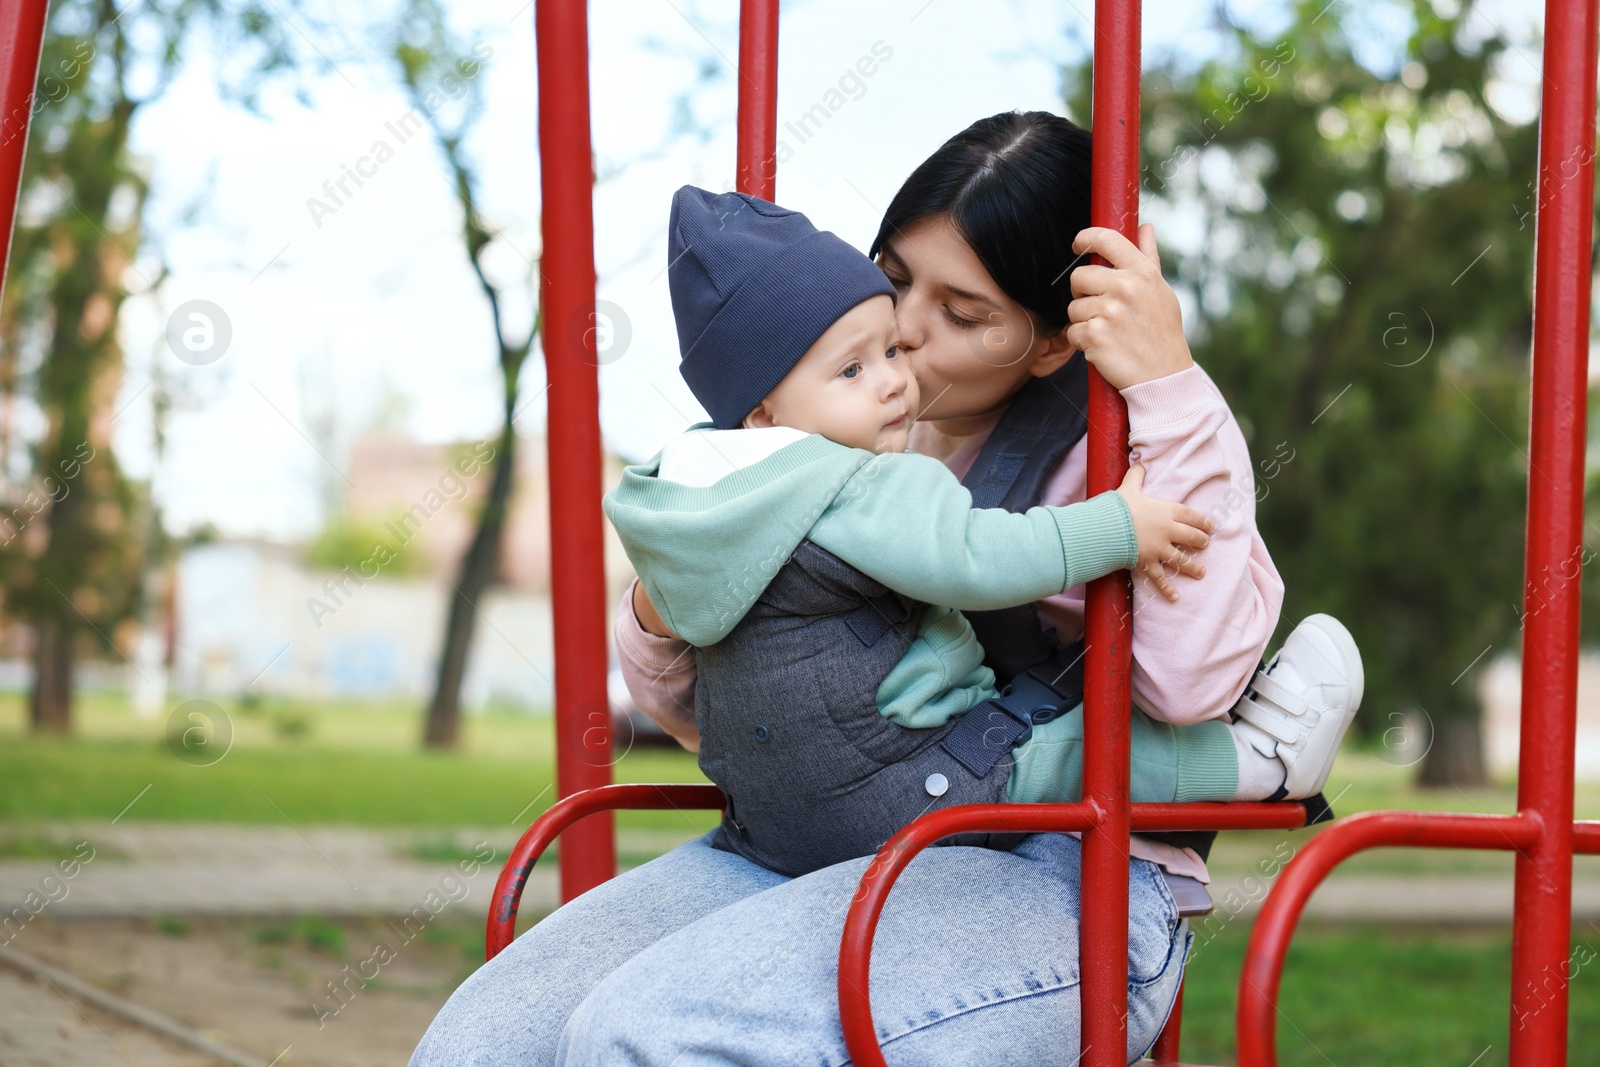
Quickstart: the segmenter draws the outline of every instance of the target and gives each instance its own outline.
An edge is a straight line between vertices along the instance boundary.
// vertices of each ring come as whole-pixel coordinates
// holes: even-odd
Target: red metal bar
[[[1173,1063],[1178,1061],[1183,1001],[1183,981],[1181,977],[1175,999],[1168,1019],[1151,1050],[1151,1058],[1156,1064]]]
[[[1239,996],[1237,1035],[1242,1067],[1275,1066],[1275,1004],[1284,957],[1299,913],[1316,884],[1342,859],[1361,848],[1398,844],[1426,847],[1515,848],[1510,1056],[1513,1067],[1555,1067],[1566,1062],[1573,851],[1600,852],[1600,825],[1572,821],[1579,610],[1578,565],[1581,549],[1594,167],[1597,35],[1600,21],[1596,0],[1547,0],[1544,31],[1544,98],[1541,107],[1526,547],[1522,701],[1517,816],[1370,813],[1341,821],[1325,829],[1291,861],[1269,895],[1251,933]]]
[[[897,833],[880,851],[865,872],[847,913],[841,944],[838,984],[841,1017],[846,1046],[853,1062],[863,1067],[873,1067],[885,1063],[877,1043],[869,996],[870,951],[878,917],[896,879],[917,852],[946,836],[969,831],[1003,832],[1091,831],[1101,813],[1087,803],[1059,804],[958,805],[923,815]],[[1177,829],[1272,829],[1302,827],[1307,817],[1305,805],[1284,803],[1176,804],[1143,803],[1130,805],[1131,823],[1138,830]],[[1126,943],[1119,950],[1126,961]]]
[[[866,870],[848,910],[841,942],[838,988],[842,1033],[852,1061],[858,1067],[887,1067],[878,1043],[870,1006],[870,949],[876,925],[894,881],[918,852],[943,837],[967,831],[997,832],[1018,831],[1028,832],[1086,830],[1096,824],[1097,812],[1086,804],[1038,804],[960,805],[924,814],[892,836]],[[1121,954],[1126,958],[1126,943]]]
[[[1376,847],[1418,847],[1492,849],[1527,851],[1541,838],[1541,823],[1536,816],[1395,812],[1363,812],[1335,821],[1316,834],[1283,869],[1252,926],[1241,974],[1236,1017],[1238,1054],[1241,1067],[1275,1067],[1276,1005],[1285,956],[1300,914],[1313,891],[1336,865],[1358,851]]]
[[[47,0],[6,0],[0,7],[0,102],[5,110],[0,113],[0,216],[4,221],[4,240],[0,244],[0,292],[3,292],[28,132],[33,111],[34,97],[47,12]]]
[[[771,202],[775,199],[775,190],[779,0],[741,0],[737,132],[737,190]]]
[[[486,959],[492,959],[512,941],[521,896],[536,861],[562,831],[576,821],[597,812],[619,809],[723,809],[725,801],[719,789],[711,785],[626,784],[605,786],[568,796],[553,805],[530,826],[513,848],[497,880],[487,922],[485,947]]]
[[[586,3],[582,0],[537,0],[538,133],[541,177],[543,253],[541,261],[542,336],[547,374],[548,450],[555,669],[556,787],[560,798],[607,784],[611,776],[611,718],[607,697],[606,591],[603,560],[601,441],[598,414],[594,247]],[[611,877],[615,869],[614,817],[607,810],[568,831],[560,866],[562,901],[569,900]]]
[[[1529,495],[1527,522],[1518,811],[1539,821],[1543,832],[1516,859],[1512,948],[1510,1062],[1517,1067],[1565,1064],[1568,1026],[1567,961],[1570,952],[1576,690],[1580,598],[1577,574],[1582,542],[1595,132],[1597,19],[1596,0],[1546,0],[1535,259]],[[1561,975],[1553,992],[1548,988],[1550,975]]]
[[[1306,825],[1308,814],[1304,803],[1231,802],[1227,803],[1190,802],[1186,803],[1135,803],[1130,806],[1130,827],[1133,832],[1200,830],[1261,829],[1296,829]]]
[[[1123,1067],[1126,1061],[1129,794],[1131,678],[1131,599],[1128,573],[1118,572],[1088,583],[1085,617],[1087,635],[1084,720],[1084,801],[1100,815],[1082,841],[1080,954],[1083,1067]],[[1093,79],[1091,223],[1135,236],[1139,204],[1140,0],[1096,0]],[[1116,488],[1127,469],[1127,407],[1118,393],[1091,367],[1089,385],[1087,491],[1089,496]]]

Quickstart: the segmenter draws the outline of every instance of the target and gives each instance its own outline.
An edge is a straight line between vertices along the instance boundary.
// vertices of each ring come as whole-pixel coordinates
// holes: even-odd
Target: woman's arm
[[[1073,274],[1069,337],[1128,403],[1131,449],[1146,468],[1145,490],[1151,495],[1188,504],[1211,516],[1215,526],[1205,557],[1207,576],[1201,583],[1178,582],[1182,600],[1169,602],[1141,577],[1135,578],[1133,600],[1132,686],[1135,702],[1155,717],[1179,725],[1223,717],[1247,685],[1278,622],[1284,585],[1255,526],[1255,478],[1244,438],[1221,393],[1193,359],[1183,333],[1179,302],[1162,275],[1152,227],[1140,226],[1137,246],[1114,230],[1092,227],[1077,235],[1075,251],[1100,253],[1109,264],[1080,266]],[[1084,458],[1070,458],[1066,466],[1084,471]]]
[[[1159,720],[1181,725],[1225,717],[1252,675],[1277,623],[1283,597],[1282,581],[1255,526],[1253,485],[1249,456],[1236,422],[1203,369],[1197,367],[1125,390],[1130,419],[1130,437],[1146,468],[1146,488],[1169,499],[1180,500],[1211,516],[1214,527],[1204,554],[1206,577],[1196,582],[1174,577],[1181,599],[1170,602],[1141,577],[1133,585],[1132,692],[1134,703]],[[1085,492],[1087,437],[1076,444],[1042,491],[1041,502],[1054,504],[1081,500]],[[1041,621],[1054,627],[1064,643],[1084,634],[1084,586],[1039,601]]]
[[[1181,599],[1174,603],[1159,594],[1147,579],[1135,578],[1133,596],[1132,684],[1135,703],[1156,718],[1180,725],[1224,717],[1248,684],[1277,625],[1285,586],[1255,525],[1255,477],[1242,433],[1223,396],[1203,369],[1197,366],[1122,390],[1129,409],[1130,445],[1146,468],[1145,489],[1151,495],[1184,502],[1212,517],[1215,529],[1204,554],[1207,577],[1197,583],[1176,577]]]
[[[697,667],[692,647],[686,642],[671,635],[645,595],[637,578],[630,585],[616,611],[614,634],[620,667],[625,684],[638,709],[691,752],[697,752],[700,742],[694,711],[694,695]],[[649,632],[641,621],[641,614],[652,620],[659,633]]]

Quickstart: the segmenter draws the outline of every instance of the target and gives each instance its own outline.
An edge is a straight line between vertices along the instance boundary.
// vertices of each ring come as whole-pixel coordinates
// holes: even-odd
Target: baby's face
[[[905,358],[897,351],[898,337],[893,303],[889,295],[877,295],[856,306],[832,324],[807,351],[793,369],[745,421],[746,427],[786,426],[821,435],[837,443],[878,453],[904,451],[912,422],[918,415],[919,389]]]

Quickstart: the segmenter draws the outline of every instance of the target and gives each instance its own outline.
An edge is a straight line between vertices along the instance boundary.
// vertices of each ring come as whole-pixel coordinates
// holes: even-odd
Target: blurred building
[[[1520,749],[1521,663],[1514,656],[1498,657],[1485,668],[1480,685],[1484,704],[1483,732],[1490,773],[1496,776],[1515,776]],[[1600,780],[1600,649],[1580,649],[1576,717],[1575,776],[1578,780]]]
[[[491,451],[482,442],[432,446],[385,434],[359,439],[350,454],[345,516],[379,534],[381,549],[352,568],[322,569],[307,563],[304,548],[245,538],[219,540],[186,550],[178,566],[173,684],[179,691],[236,696],[249,691],[305,698],[345,697],[425,699],[431,694],[452,583],[468,546],[489,484]],[[492,702],[526,708],[548,706],[552,696],[553,663],[550,597],[549,504],[543,436],[519,439],[513,493],[501,550],[501,582],[482,597],[463,695],[467,708],[481,708]],[[616,603],[633,574],[612,528],[604,523],[608,605]],[[607,489],[619,479],[623,461],[606,454],[602,474]],[[407,568],[383,566],[403,554]]]

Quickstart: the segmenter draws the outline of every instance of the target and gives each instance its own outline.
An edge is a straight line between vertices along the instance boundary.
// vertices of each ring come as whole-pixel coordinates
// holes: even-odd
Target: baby
[[[899,828],[930,808],[969,803],[1068,801],[1081,797],[1081,668],[1044,679],[1021,675],[1001,692],[964,611],[993,611],[1031,603],[1119,569],[1140,567],[1169,599],[1178,595],[1165,566],[1197,579],[1210,521],[1193,508],[1144,496],[1137,465],[1118,489],[1068,507],[974,509],[971,494],[939,461],[904,450],[920,402],[916,381],[897,351],[893,288],[872,261],[800,215],[752,197],[684,187],[675,196],[669,228],[669,278],[686,382],[712,417],[672,441],[647,463],[629,468],[603,503],[662,622],[695,648],[700,767],[729,800],[714,843],[791,877],[876,850]],[[1273,689],[1271,701],[1240,700],[1238,722],[1141,729],[1134,718],[1130,790],[1137,802],[1299,798],[1319,791],[1360,698],[1360,655],[1338,622],[1315,615],[1289,638],[1275,668],[1309,625],[1334,640],[1346,701],[1308,723],[1286,721],[1309,704],[1297,691],[1335,680],[1306,669],[1258,672],[1251,691]],[[1018,835],[960,835],[944,842],[1012,847]]]

